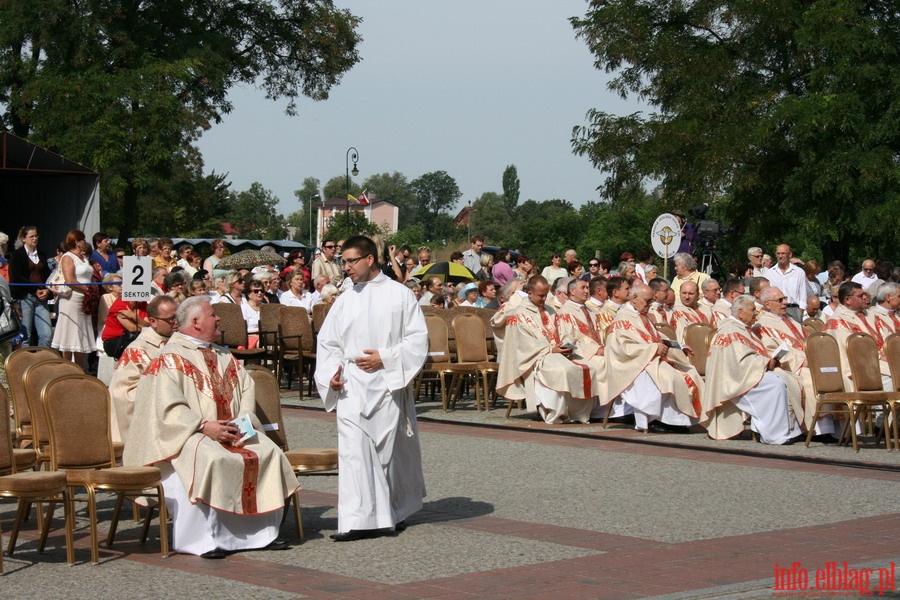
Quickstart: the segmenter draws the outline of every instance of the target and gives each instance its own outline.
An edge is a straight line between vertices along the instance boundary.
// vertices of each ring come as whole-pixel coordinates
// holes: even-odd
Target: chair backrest
[[[806,354],[815,393],[819,395],[832,392],[844,392],[844,387],[838,343],[834,337],[824,332],[818,332],[808,336],[806,343]]]
[[[890,367],[892,378],[894,382],[894,390],[900,390],[900,332],[889,335],[885,340],[884,347],[885,354]]]
[[[857,391],[883,391],[879,362],[879,356],[876,340],[866,333],[852,333],[847,340],[847,353],[851,369],[852,380]]]
[[[213,311],[220,319],[219,327],[222,333],[222,345],[232,348],[244,347],[248,347],[248,339],[247,324],[243,317],[243,314],[240,306],[229,302],[220,302],[212,305]]]
[[[107,386],[100,379],[84,374],[57,377],[46,384],[41,393],[50,433],[51,465],[52,470],[104,468],[115,466],[115,462],[110,425],[110,400]]]
[[[825,323],[818,319],[808,318],[802,321],[803,327],[808,331],[810,330],[806,328],[811,328],[815,332],[820,332],[824,330]]]
[[[277,334],[281,315],[282,305],[277,303],[263,303],[260,308],[259,330],[261,334],[268,333]]]
[[[316,352],[316,338],[313,332],[312,322],[307,312],[307,318],[299,320],[298,324],[300,331],[301,339],[300,339],[302,351],[307,354]]]
[[[701,323],[693,323],[684,328],[684,337],[685,343],[693,350],[693,355],[690,360],[693,365],[701,376],[705,376],[705,371],[709,350],[710,343],[715,331],[711,326]]]
[[[485,337],[487,345],[487,350],[489,355],[496,355],[496,348],[493,328],[491,324],[491,319],[497,310],[486,308],[469,309],[479,316],[483,322],[485,330]]]
[[[32,418],[32,426],[34,445],[36,449],[45,447],[49,444],[50,440],[45,414],[41,400],[41,391],[48,382],[64,375],[77,374],[83,374],[81,367],[71,362],[60,359],[33,364],[24,372],[24,387]]]
[[[312,307],[312,326],[315,333],[319,332],[329,311],[333,305],[333,303],[320,302]]]
[[[292,306],[283,306],[281,311],[280,334],[281,350],[287,352],[299,352],[301,348],[301,342],[304,329],[304,323],[309,324],[309,319],[308,314],[305,308]]]
[[[440,316],[430,315],[426,315],[425,320],[428,333],[429,349],[429,353],[428,360],[432,363],[449,363],[451,359],[449,350],[448,329],[446,322]]]
[[[671,325],[664,323],[654,323],[657,330],[671,340],[676,340],[677,338],[675,329]]]
[[[487,347],[482,318],[476,314],[468,312],[461,312],[454,317],[452,324],[457,343],[457,362],[480,362],[488,360]]]
[[[15,472],[15,460],[13,454],[13,448],[10,427],[10,422],[7,412],[0,416],[0,475],[4,475],[10,473]],[[6,389],[0,384],[0,406],[9,407],[9,398]]]
[[[249,365],[244,368],[255,384],[256,414],[263,426],[266,434],[275,444],[284,451],[288,450],[288,446],[281,407],[279,383],[270,370],[264,367],[255,365]]]
[[[37,363],[52,360],[60,360],[61,356],[57,351],[50,348],[38,347],[25,347],[12,352],[6,359],[6,367],[8,383],[12,398],[14,415],[17,433],[21,432],[22,427],[31,423],[31,414],[24,388],[24,373],[27,368]]]

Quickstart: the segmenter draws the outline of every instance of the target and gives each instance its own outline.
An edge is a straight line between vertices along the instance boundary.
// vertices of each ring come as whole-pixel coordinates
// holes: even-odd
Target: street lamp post
[[[358,152],[355,147],[351,147],[347,150],[345,163],[346,185],[346,210],[347,224],[349,228],[349,216],[350,202],[349,198],[350,194],[350,174],[351,172],[349,166],[351,159],[353,163],[352,176],[357,176],[359,172],[357,167],[358,157]]]
[[[312,220],[311,204],[313,200],[321,198],[319,194],[316,194],[308,198],[308,208],[309,230],[309,244],[311,248],[313,245]]]

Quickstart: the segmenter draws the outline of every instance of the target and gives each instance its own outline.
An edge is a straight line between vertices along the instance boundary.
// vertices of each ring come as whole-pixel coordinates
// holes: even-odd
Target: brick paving
[[[0,581],[3,597],[55,597],[35,583],[31,573],[63,569],[70,586],[59,597],[146,597],[139,585],[153,579],[159,597],[183,597],[182,574],[201,586],[194,597],[266,597],[390,599],[399,598],[640,598],[667,595],[674,597],[771,597],[774,566],[798,563],[813,571],[831,561],[886,566],[900,556],[896,541],[900,526],[900,486],[900,467],[869,462],[873,448],[855,456],[848,448],[839,461],[804,461],[773,456],[764,451],[726,452],[670,444],[662,437],[647,438],[628,431],[599,434],[587,428],[566,428],[561,435],[541,426],[487,428],[426,420],[420,423],[426,457],[426,482],[439,490],[410,521],[410,529],[397,537],[336,545],[327,538],[335,526],[336,489],[333,479],[304,478],[303,507],[307,541],[285,552],[248,552],[215,562],[181,554],[162,559],[154,540],[141,548],[130,529],[112,549],[103,549],[103,564],[89,566],[86,526],[79,522],[75,569],[64,567],[60,531],[51,533],[50,549],[42,556],[33,551],[37,535],[31,528],[20,534],[20,550],[5,562],[8,573]],[[679,514],[710,524],[708,538],[689,530],[674,542],[664,532],[637,524],[638,535],[623,535],[603,526],[623,507],[604,505],[605,489],[630,485],[641,494],[663,495],[672,509],[671,528],[680,529]],[[755,521],[790,506],[792,478],[811,486],[821,478],[825,506],[814,525],[790,527],[752,523],[763,530],[728,536],[716,525],[725,515]],[[598,458],[611,469],[625,459],[635,478],[610,480],[602,467],[594,472],[595,480],[554,490],[555,472],[528,472],[542,453],[577,453],[578,461]],[[682,478],[707,469],[726,469],[751,487],[724,490],[719,503],[695,495],[694,489],[642,479],[643,473],[655,473],[659,462]],[[332,435],[333,415],[311,410],[286,410],[286,421],[303,435],[303,445],[317,445]],[[465,482],[472,469],[480,469],[482,484],[498,481],[497,497],[486,500],[446,485],[449,478]],[[515,473],[548,480],[549,502],[538,496],[517,497]],[[555,502],[568,498],[573,506],[565,506],[566,526],[549,517]],[[860,493],[828,498],[834,482],[849,482]],[[105,571],[114,564],[135,579],[105,581]],[[548,505],[547,519],[519,513],[541,501]],[[5,541],[14,508],[7,502],[0,507]],[[758,489],[760,473],[772,480],[771,500]],[[888,499],[870,515],[857,510],[884,496]],[[609,520],[595,518],[579,520],[585,512],[611,512]],[[466,449],[485,449],[488,456],[466,456]],[[286,522],[285,535],[293,535],[293,523]],[[706,505],[705,514],[691,512]]]

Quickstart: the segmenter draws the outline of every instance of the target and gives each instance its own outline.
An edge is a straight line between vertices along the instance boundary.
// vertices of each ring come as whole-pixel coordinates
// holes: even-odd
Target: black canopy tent
[[[41,235],[38,247],[52,257],[58,243],[64,240],[68,231],[74,228],[84,231],[88,238],[99,229],[99,173],[7,132],[0,132],[0,197],[3,201],[0,213],[0,229],[10,237],[10,248],[21,226],[36,225]]]

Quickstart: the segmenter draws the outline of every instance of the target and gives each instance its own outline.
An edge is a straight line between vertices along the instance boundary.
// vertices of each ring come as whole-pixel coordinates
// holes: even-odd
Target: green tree
[[[820,247],[825,260],[871,251],[882,256],[895,253],[894,217],[900,208],[900,100],[898,69],[900,26],[895,3],[866,0],[751,2],[683,2],[679,0],[591,0],[586,17],[571,19],[577,35],[586,42],[599,68],[615,74],[609,88],[624,97],[636,96],[653,107],[654,113],[617,116],[595,110],[588,112],[588,123],[573,130],[573,148],[610,175],[602,191],[611,200],[647,177],[658,178],[673,195],[696,202],[707,201],[741,227],[743,244],[768,245],[777,241]]]
[[[271,191],[266,189],[259,182],[253,182],[248,190],[237,193],[232,193],[228,218],[233,227],[238,230],[241,238],[279,240],[284,239],[286,232],[283,218],[276,210],[279,200]]]
[[[579,217],[578,213],[570,203],[564,200],[553,199],[541,202],[529,200],[520,205],[516,211],[515,220],[521,242],[521,249],[527,256],[537,258],[542,268],[549,263],[550,255],[554,252],[562,252],[576,244],[583,234],[586,225]]]
[[[331,178],[325,184],[323,188],[324,199],[329,200],[337,199],[342,200],[347,200],[347,180],[346,175],[342,174]],[[354,197],[358,196],[362,191],[361,187],[355,183],[351,176],[349,191]]]
[[[507,212],[511,215],[514,211],[519,201],[520,187],[520,183],[515,165],[508,165],[504,171],[502,177],[502,183],[503,195],[505,202]]]
[[[452,219],[447,212],[453,210],[461,195],[459,188],[454,178],[444,171],[435,171],[423,175],[412,181],[410,185],[416,197],[418,218],[423,225],[425,236],[425,241],[444,239],[455,236],[452,225]],[[442,212],[446,218],[439,218]]]
[[[470,217],[470,229],[473,235],[482,235],[488,244],[518,248],[521,242],[518,230],[507,207],[506,196],[491,192],[486,192],[473,202]]]
[[[256,84],[271,99],[287,98],[287,113],[295,114],[295,100],[302,94],[317,100],[325,99],[331,87],[358,61],[358,18],[334,7],[330,0],[261,0],[257,2],[217,2],[210,0],[175,2],[149,1],[127,3],[36,2],[26,6],[16,2],[0,2],[0,124],[13,132],[103,173],[105,205],[116,221],[106,224],[126,237],[141,227],[139,201],[143,192],[164,183],[173,161],[190,152],[192,142],[233,108],[226,94],[236,84]]]
[[[290,214],[287,218],[287,224],[296,228],[293,240],[309,245],[314,245],[316,238],[318,206],[321,202],[320,183],[318,178],[308,177],[303,180],[303,186],[299,189],[294,191],[294,195],[300,203],[300,210]]]
[[[336,241],[340,239],[345,239],[354,235],[369,235],[374,234],[383,235],[383,232],[378,225],[368,220],[362,211],[354,210],[350,210],[349,212],[341,211],[334,214],[331,224],[327,228],[326,234],[328,238]]]

